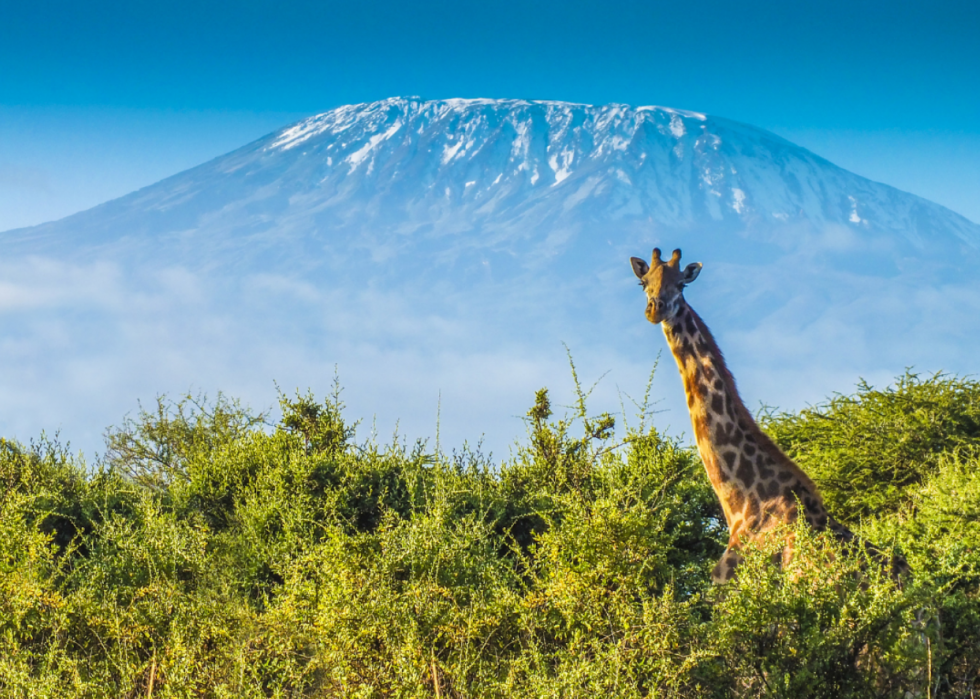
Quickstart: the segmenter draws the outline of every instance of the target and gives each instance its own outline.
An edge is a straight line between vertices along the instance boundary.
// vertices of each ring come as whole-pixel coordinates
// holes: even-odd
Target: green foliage
[[[127,418],[121,427],[108,430],[106,434],[107,453],[106,460],[110,467],[146,487],[159,489],[165,488],[175,480],[188,478],[187,463],[193,456],[206,457],[222,446],[234,442],[263,421],[263,416],[252,416],[235,401],[230,401],[220,394],[212,407],[203,400],[189,395],[172,404],[162,397],[158,398],[155,412],[148,412],[141,408],[138,418]]]
[[[784,571],[771,564],[778,537],[750,552],[731,586],[712,588],[708,575],[727,539],[723,518],[696,453],[641,422],[617,438],[612,415],[591,415],[573,367],[577,399],[569,414],[557,418],[547,389],[539,391],[527,416],[528,437],[505,463],[493,464],[469,447],[447,454],[416,444],[358,442],[337,394],[321,404],[310,395],[280,396],[281,418],[274,423],[224,398],[163,400],[107,434],[107,458],[91,467],[51,440],[25,446],[0,440],[0,696],[295,697],[577,697],[602,693],[614,697],[970,697],[980,681],[980,486],[975,383],[943,376],[922,380],[909,373],[885,392],[861,385],[858,394],[797,415],[769,415],[767,427],[819,479],[827,500],[860,522],[860,534],[884,548],[898,546],[911,562],[915,576],[900,589],[875,566],[802,527],[794,531],[796,555]]]
[[[862,557],[842,556],[829,535],[816,535],[802,524],[794,529],[794,559],[781,571],[771,563],[774,554],[778,556],[781,543],[774,539],[749,555],[729,589],[715,591],[720,597],[709,624],[715,647],[719,652],[714,669],[719,684],[727,678],[738,678],[738,684],[728,684],[729,695],[780,697],[846,697],[901,696],[905,691],[923,692],[928,680],[921,673],[928,660],[915,619],[915,610],[923,601],[918,591],[903,591],[890,582],[881,568],[868,569]]]
[[[763,426],[782,449],[799,463],[821,488],[830,511],[841,521],[849,523],[888,511],[894,512],[909,503],[918,487],[934,473],[949,454],[960,453],[975,459],[980,453],[980,382],[939,374],[925,379],[907,370],[892,386],[880,391],[861,381],[856,396],[837,395],[826,403],[803,411],[798,415],[769,413],[763,421]]]

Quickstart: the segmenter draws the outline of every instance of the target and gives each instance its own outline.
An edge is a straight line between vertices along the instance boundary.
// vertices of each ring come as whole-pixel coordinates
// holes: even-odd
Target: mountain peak
[[[265,139],[261,149],[273,158],[298,149],[321,164],[316,175],[321,190],[369,196],[373,211],[407,212],[418,225],[436,225],[447,216],[471,221],[474,227],[501,222],[501,212],[512,224],[515,207],[542,225],[563,225],[583,215],[590,220],[643,219],[673,228],[709,227],[768,236],[787,226],[817,228],[834,225],[855,231],[900,236],[918,246],[936,234],[957,239],[973,248],[980,247],[980,228],[942,207],[848,172],[770,132],[705,114],[660,106],[592,105],[552,101],[483,98],[432,100],[397,97],[370,103],[345,106],[308,118]],[[359,209],[358,202],[345,196],[344,206]],[[436,216],[418,216],[422,209]]]
[[[452,232],[473,231],[467,245],[517,253],[520,242],[536,237],[554,242],[586,227],[647,227],[664,233],[702,230],[791,243],[795,238],[834,229],[837,242],[853,236],[902,240],[916,249],[936,242],[980,251],[980,226],[936,204],[850,173],[767,131],[714,116],[662,106],[592,105],[543,100],[394,97],[374,102],[343,106],[305,119],[218,159],[70,219],[72,231],[83,227],[97,241],[140,234],[224,237],[230,245],[246,230],[250,240],[331,235],[354,241],[365,229],[376,242],[405,245],[411,232],[425,240]],[[54,234],[60,222],[37,228]]]
[[[575,349],[578,366],[617,372],[604,389],[611,410],[619,403],[613,389],[646,383],[657,342],[627,260],[658,245],[704,262],[706,270],[689,296],[715,331],[750,399],[797,405],[848,385],[854,377],[890,376],[913,363],[923,370],[974,371],[978,308],[975,274],[980,227],[936,204],[853,174],[767,131],[714,116],[657,106],[589,105],[549,101],[399,97],[331,110],[311,117],[185,172],[61,221],[3,234],[8,341],[0,347],[7,414],[37,425],[85,426],[94,435],[133,404],[134,397],[188,389],[232,390],[254,405],[268,405],[272,383],[326,390],[338,364],[357,416],[379,411],[382,426],[402,417],[410,434],[426,433],[442,396],[444,434],[472,437],[478,424],[502,447],[534,390],[567,378],[562,341]],[[687,423],[683,394],[673,384],[666,394],[679,397],[673,427]]]

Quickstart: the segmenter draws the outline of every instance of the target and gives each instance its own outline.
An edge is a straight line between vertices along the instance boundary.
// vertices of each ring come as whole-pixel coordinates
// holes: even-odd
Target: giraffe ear
[[[697,261],[686,266],[681,276],[683,285],[689,284],[697,278],[703,265]]]
[[[630,259],[633,271],[638,278],[643,278],[649,270],[649,266],[642,258],[632,257]]]

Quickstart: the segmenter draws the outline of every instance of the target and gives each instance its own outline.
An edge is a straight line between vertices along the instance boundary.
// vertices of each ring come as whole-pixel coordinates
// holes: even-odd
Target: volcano
[[[973,270],[980,257],[980,226],[935,203],[855,175],[769,132],[722,118],[665,107],[596,106],[543,101],[396,98],[331,110],[277,131],[226,155],[113,201],[49,224],[0,233],[4,339],[0,344],[0,433],[25,439],[56,427],[85,448],[97,449],[102,428],[156,393],[224,390],[262,408],[274,403],[274,385],[326,391],[336,365],[353,413],[418,436],[440,432],[454,443],[481,436],[499,452],[523,429],[518,419],[538,387],[569,385],[563,341],[587,374],[612,373],[595,392],[597,407],[618,409],[619,394],[637,392],[664,341],[647,322],[627,259],[658,246],[706,264],[688,298],[714,331],[747,398],[789,408],[850,388],[859,376],[885,382],[907,366],[970,373],[977,369],[970,349],[980,338],[980,294]],[[671,426],[686,427],[681,390],[670,366],[657,380]]]

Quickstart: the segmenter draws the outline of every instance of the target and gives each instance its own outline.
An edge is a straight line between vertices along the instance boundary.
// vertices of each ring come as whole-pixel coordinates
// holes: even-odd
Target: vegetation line
[[[696,452],[650,426],[649,385],[632,422],[618,433],[614,415],[589,413],[585,391],[572,364],[577,399],[564,416],[555,415],[547,389],[538,391],[526,417],[528,435],[502,464],[467,446],[445,453],[441,443],[362,440],[343,414],[339,385],[323,403],[311,395],[281,396],[280,416],[255,415],[228,397],[162,399],[108,432],[106,456],[92,465],[45,437],[27,445],[0,439],[0,697],[592,697],[972,697],[980,681],[980,384],[967,378],[906,372],[884,390],[860,383],[856,391],[792,415],[764,409],[760,424],[817,481],[831,510],[861,537],[901,550],[913,569],[913,579],[899,589],[887,575],[823,535],[798,528],[793,560],[779,569],[765,543],[748,552],[734,581],[723,589],[711,586],[709,572],[726,546],[725,523]]]

